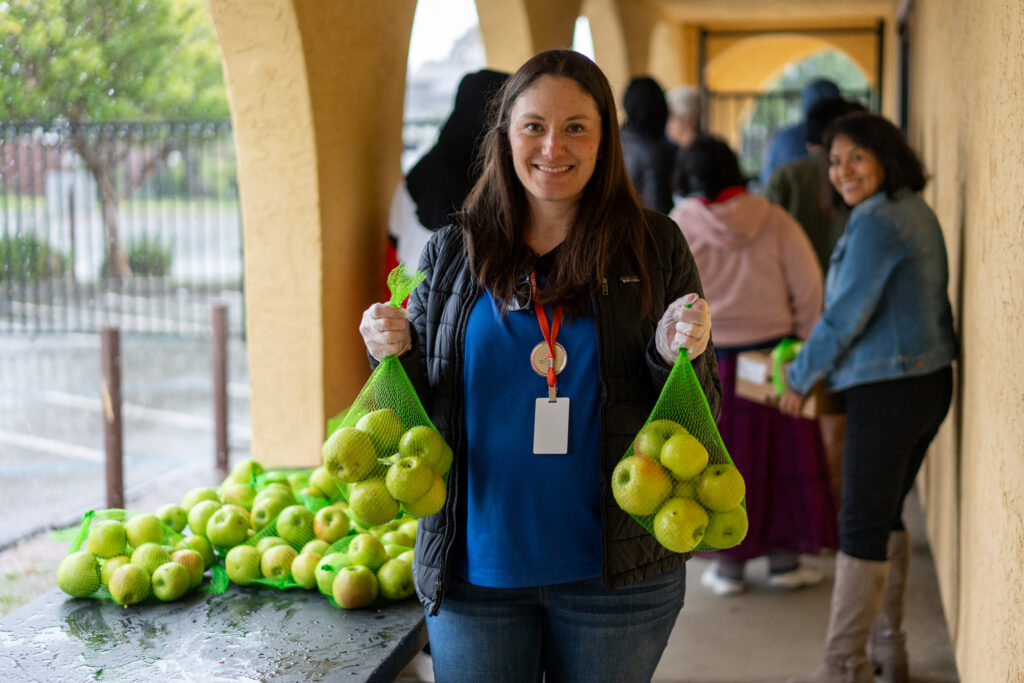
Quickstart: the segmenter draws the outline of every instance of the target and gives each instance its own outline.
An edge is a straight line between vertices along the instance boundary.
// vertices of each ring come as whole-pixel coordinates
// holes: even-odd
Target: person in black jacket
[[[408,311],[377,303],[365,311],[359,328],[374,359],[397,353],[428,413],[455,453],[444,509],[420,521],[414,556],[417,592],[425,608],[436,679],[446,681],[558,680],[563,681],[639,681],[651,678],[683,603],[687,554],[669,552],[615,504],[609,484],[612,471],[647,418],[681,348],[686,348],[713,414],[717,417],[721,393],[710,335],[711,320],[691,253],[672,220],[642,208],[626,173],[619,142],[614,100],[606,78],[592,61],[570,50],[552,50],[535,55],[507,82],[483,144],[484,168],[457,222],[432,236],[419,263],[427,279],[412,293]]]
[[[669,213],[673,207],[671,180],[675,155],[674,146],[664,137],[669,114],[664,92],[655,79],[646,76],[632,79],[623,95],[623,107],[626,118],[621,131],[622,147],[628,173],[645,206],[665,214]]]

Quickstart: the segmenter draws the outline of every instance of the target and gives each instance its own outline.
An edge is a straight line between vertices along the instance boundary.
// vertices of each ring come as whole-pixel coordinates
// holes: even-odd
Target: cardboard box
[[[778,396],[772,381],[773,360],[770,355],[771,349],[758,350],[742,352],[737,356],[736,381],[735,392],[737,396],[759,403],[774,406],[778,404]],[[810,418],[816,418],[823,414],[843,413],[842,403],[838,395],[826,393],[820,381],[811,391],[804,402],[801,415]],[[781,370],[784,377],[790,363],[782,363]]]

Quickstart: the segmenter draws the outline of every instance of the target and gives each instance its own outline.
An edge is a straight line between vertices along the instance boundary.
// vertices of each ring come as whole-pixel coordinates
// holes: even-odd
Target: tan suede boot
[[[836,557],[835,581],[830,608],[830,616],[824,661],[810,676],[791,679],[789,683],[874,683],[874,672],[865,654],[865,649],[871,627],[881,608],[889,566],[887,561],[866,561],[839,552]]]
[[[904,614],[904,597],[909,565],[909,540],[906,531],[891,532],[888,541],[887,552],[890,568],[882,608],[872,628],[867,650],[869,658],[876,672],[884,683],[905,683],[909,680],[905,636],[901,628]]]

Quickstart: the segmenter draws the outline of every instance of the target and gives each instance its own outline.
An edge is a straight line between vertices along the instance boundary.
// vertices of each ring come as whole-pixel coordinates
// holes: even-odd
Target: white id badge
[[[535,420],[533,453],[538,454],[567,454],[568,448],[569,422],[569,413],[570,399],[566,397],[559,397],[553,403],[547,398],[537,398],[535,406]]]

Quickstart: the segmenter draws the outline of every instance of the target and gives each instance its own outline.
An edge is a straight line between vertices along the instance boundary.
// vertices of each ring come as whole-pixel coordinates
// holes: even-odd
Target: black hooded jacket
[[[610,590],[666,572],[681,565],[690,555],[670,552],[616,505],[610,489],[611,473],[651,411],[671,368],[658,356],[653,339],[657,323],[668,304],[691,291],[703,295],[695,262],[677,226],[665,216],[649,211],[648,263],[654,309],[650,318],[642,318],[634,289],[637,273],[613,273],[595,286],[592,301],[599,352],[600,384],[602,389],[600,466],[602,475],[603,580]],[[463,512],[459,478],[467,458],[464,413],[463,368],[465,336],[469,314],[482,290],[471,274],[462,230],[452,225],[434,234],[425,249],[419,266],[427,278],[413,293],[408,307],[414,345],[400,359],[427,412],[456,454],[448,480],[448,498],[443,511],[421,520],[414,553],[414,572],[418,596],[431,614],[438,613],[451,568],[449,563]],[[719,413],[721,390],[713,348],[709,342],[706,352],[692,363],[716,420]]]
[[[449,224],[454,213],[459,209],[479,175],[476,163],[482,137],[485,132],[488,105],[509,76],[504,73],[485,69],[465,75],[458,87],[452,112],[439,133],[437,143],[417,161],[406,177],[407,190],[416,207],[417,218],[424,228],[435,231]]]

